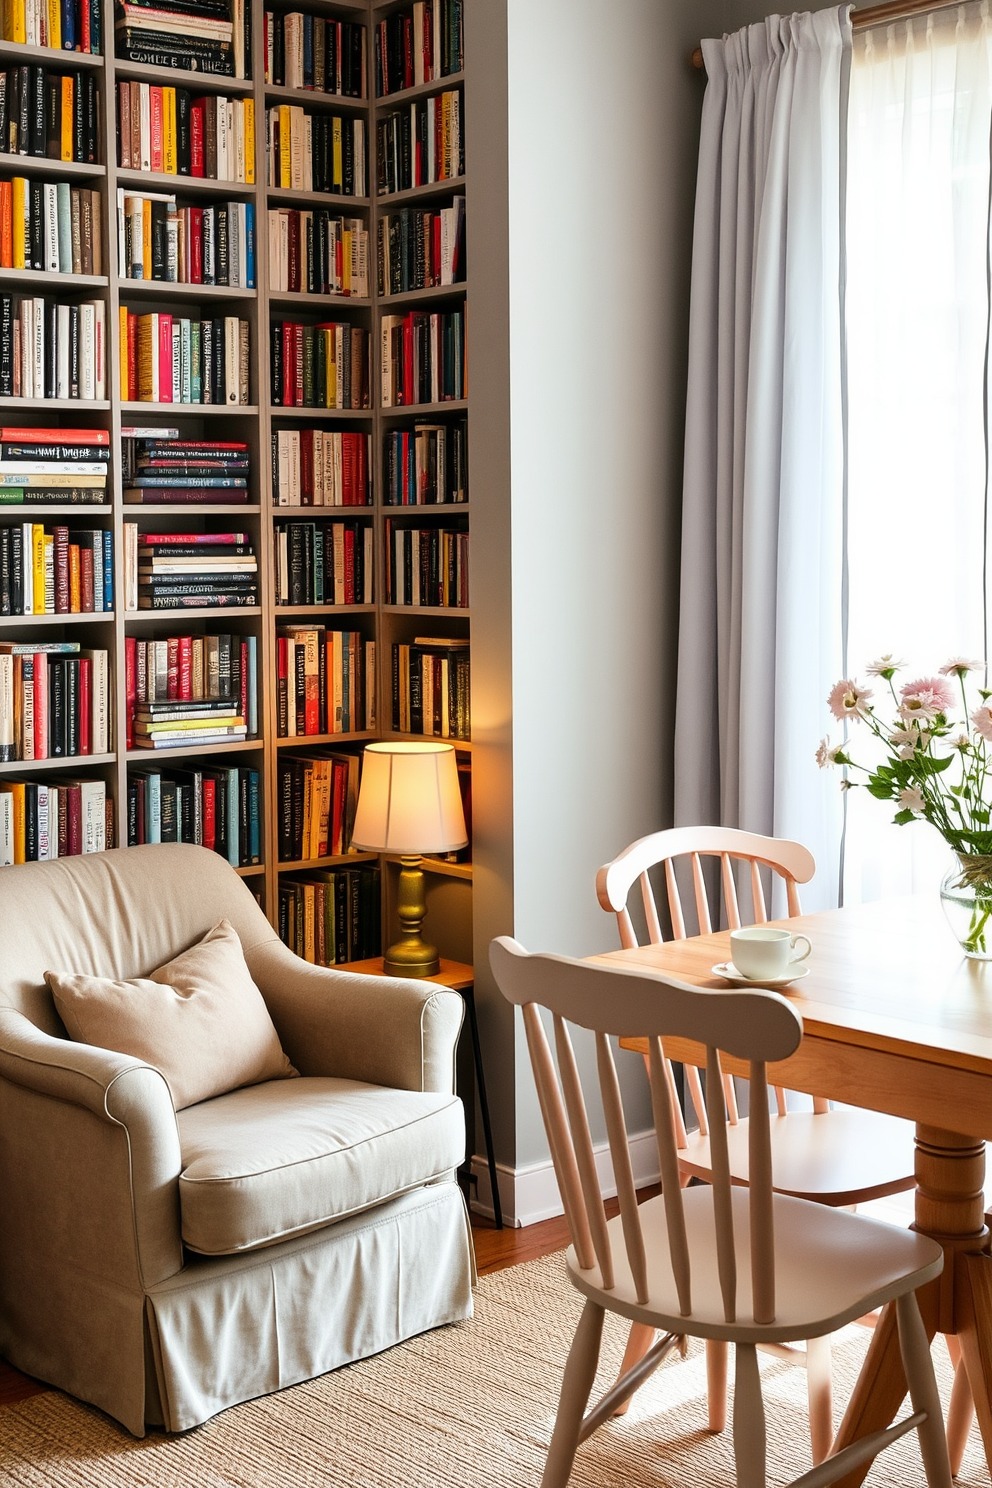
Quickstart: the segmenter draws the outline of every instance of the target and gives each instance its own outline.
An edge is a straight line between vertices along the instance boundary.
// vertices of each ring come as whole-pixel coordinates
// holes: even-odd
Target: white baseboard
[[[552,1163],[549,1159],[516,1169],[497,1162],[497,1173],[504,1224],[509,1227],[523,1227],[563,1214],[563,1208]],[[629,1144],[635,1185],[639,1188],[659,1182],[658,1152],[653,1129],[630,1135]],[[488,1165],[485,1156],[473,1155],[472,1172],[477,1181],[475,1198],[471,1204],[472,1210],[491,1219],[493,1215],[492,1196]],[[608,1144],[604,1142],[594,1148],[603,1198],[615,1196],[616,1188]]]

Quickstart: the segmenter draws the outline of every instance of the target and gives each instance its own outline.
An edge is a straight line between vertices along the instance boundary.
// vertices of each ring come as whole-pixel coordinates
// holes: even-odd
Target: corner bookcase
[[[278,862],[278,766],[280,751],[328,747],[358,754],[367,740],[394,735],[392,649],[422,636],[469,640],[471,610],[386,604],[387,522],[430,529],[454,515],[463,531],[470,520],[471,500],[447,505],[391,506],[385,502],[383,448],[387,432],[425,421],[447,424],[468,418],[467,398],[388,408],[381,407],[381,318],[414,310],[466,310],[467,284],[381,296],[375,256],[381,214],[404,206],[446,206],[468,190],[466,175],[384,195],[377,193],[376,124],[382,116],[446,91],[465,89],[465,72],[376,98],[374,27],[398,12],[411,10],[410,0],[253,0],[251,81],[115,59],[109,4],[102,57],[0,41],[0,70],[26,65],[92,71],[99,84],[99,159],[94,165],[0,153],[0,180],[20,175],[99,189],[105,275],[87,276],[0,269],[0,294],[53,295],[62,300],[101,300],[106,307],[106,400],[0,398],[0,422],[6,426],[94,427],[110,431],[108,502],[100,507],[0,507],[0,523],[78,519],[111,529],[115,564],[115,608],[113,613],[0,617],[0,641],[73,640],[108,649],[112,684],[112,752],[98,756],[0,764],[0,774],[33,779],[52,769],[103,779],[115,803],[116,844],[126,842],[128,770],[139,766],[248,765],[261,779],[261,862],[240,869],[273,923],[278,924],[280,875],[368,861],[370,854]],[[220,631],[255,636],[259,662],[259,736],[237,743],[155,751],[126,748],[125,639]],[[253,185],[119,167],[116,130],[118,86],[123,81],[188,88],[195,95],[254,99],[255,153]],[[235,406],[124,401],[118,347],[120,307],[137,312],[236,315],[251,327],[249,403]],[[255,289],[128,279],[118,261],[117,190],[176,194],[181,205],[207,206],[222,199],[255,203]],[[144,531],[248,531],[259,560],[259,605],[231,610],[124,611],[124,521],[137,521]],[[355,631],[375,643],[376,729],[287,739],[277,737],[277,625],[306,622]],[[121,429],[177,427],[187,439],[244,440],[251,451],[249,502],[244,506],[124,505]],[[369,407],[345,410],[274,406],[270,397],[270,326],[287,316],[311,323],[341,319],[370,333]],[[274,526],[278,520],[322,517],[370,522],[373,528],[374,588],[372,604],[289,606],[276,604]],[[368,231],[370,294],[365,297],[278,292],[270,288],[268,210],[321,207],[362,219]],[[367,195],[340,195],[268,186],[265,108],[285,104],[366,121]],[[359,99],[264,82],[265,9],[297,11],[366,25],[367,97]],[[371,505],[364,508],[278,506],[272,478],[271,437],[276,431],[307,427],[370,434]],[[430,866],[433,932],[445,956],[471,961],[471,861],[437,861]],[[383,933],[388,936],[392,911],[392,869],[383,862]],[[453,739],[463,771],[470,769],[471,742]]]

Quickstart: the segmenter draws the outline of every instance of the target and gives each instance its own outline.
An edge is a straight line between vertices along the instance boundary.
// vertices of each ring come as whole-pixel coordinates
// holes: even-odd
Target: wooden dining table
[[[992,1141],[992,964],[966,958],[951,933],[935,895],[887,900],[771,922],[810,937],[809,974],[783,991],[803,1018],[804,1036],[796,1055],[768,1068],[769,1080],[786,1088],[906,1118],[916,1123],[915,1228],[935,1238],[945,1250],[943,1275],[919,1294],[928,1336],[940,1332],[956,1338],[972,1392],[987,1459],[992,1470],[992,1258],[984,1212],[985,1140]],[[866,1362],[843,1419],[835,1445],[837,1449],[893,1420],[906,1392],[893,1311],[886,1308],[873,1333]],[[731,959],[729,931],[606,953],[591,960],[665,972],[704,987],[727,990],[712,968]],[[684,1040],[665,1039],[665,1052],[673,1059],[705,1065],[705,1050]],[[868,1466],[840,1480],[845,1488],[856,1488]],[[746,1077],[746,1066],[724,1057],[726,1070]],[[646,1052],[647,1040],[620,1040],[625,1047]]]

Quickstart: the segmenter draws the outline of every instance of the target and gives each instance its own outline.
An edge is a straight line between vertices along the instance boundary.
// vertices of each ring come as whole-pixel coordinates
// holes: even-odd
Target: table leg
[[[939,1241],[946,1255],[943,1275],[918,1293],[924,1325],[930,1339],[937,1331],[959,1335],[988,1457],[992,1464],[992,1257],[982,1254],[988,1235],[983,1219],[984,1143],[977,1139],[918,1124],[916,1135],[916,1217],[913,1227]],[[836,1451],[869,1432],[889,1426],[908,1390],[898,1346],[894,1308],[890,1303],[876,1327],[863,1368],[834,1445]],[[838,1488],[858,1488],[868,1471],[870,1463],[838,1480]]]
[[[467,1005],[473,1049],[475,1070],[483,1127],[496,1229],[503,1229],[503,1223],[497,1173],[479,1034],[473,988],[466,988],[462,994]]]

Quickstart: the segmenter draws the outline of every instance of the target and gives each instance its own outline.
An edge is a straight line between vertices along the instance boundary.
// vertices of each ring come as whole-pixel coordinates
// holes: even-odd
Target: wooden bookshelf
[[[403,5],[375,6],[368,0],[305,0],[304,11],[368,25],[366,98],[360,99],[278,85],[264,81],[264,0],[254,0],[252,79],[244,80],[0,42],[0,66],[38,62],[53,69],[88,68],[99,72],[101,160],[91,165],[0,153],[0,174],[63,180],[99,190],[105,274],[82,276],[0,270],[0,291],[103,300],[107,327],[107,398],[101,401],[5,399],[5,423],[107,428],[112,439],[108,502],[92,506],[0,507],[0,523],[66,521],[84,527],[94,519],[113,533],[116,609],[104,614],[3,617],[0,637],[98,635],[110,653],[113,692],[111,753],[74,760],[18,761],[1,769],[30,779],[35,771],[59,769],[103,777],[114,797],[118,844],[126,840],[128,771],[197,760],[252,763],[261,772],[261,862],[237,870],[260,892],[267,915],[277,924],[280,875],[370,862],[369,853],[278,862],[278,764],[284,753],[303,754],[332,750],[359,754],[366,743],[392,734],[391,644],[425,633],[463,639],[470,633],[470,611],[383,604],[385,520],[399,517],[428,525],[442,518],[470,515],[467,502],[397,507],[384,503],[382,445],[387,429],[466,416],[468,400],[383,409],[380,405],[379,327],[381,315],[462,305],[469,295],[466,283],[382,298],[378,293],[375,256],[378,216],[404,207],[431,206],[469,190],[466,175],[383,196],[377,195],[375,119],[430,94],[465,86],[465,73],[376,99],[373,23]],[[125,747],[125,639],[219,632],[254,635],[259,659],[258,737],[242,741],[156,750]],[[118,310],[168,309],[184,315],[212,305],[216,314],[236,312],[250,323],[250,406],[150,403],[121,400]],[[255,111],[254,183],[234,182],[122,168],[117,163],[117,86],[126,80],[253,100]],[[202,207],[227,199],[255,203],[256,282],[253,289],[125,279],[118,264],[117,191],[163,192]],[[124,522],[137,522],[143,530],[247,530],[259,559],[259,604],[235,609],[124,610]],[[376,730],[277,738],[276,628],[309,619],[333,629],[358,631],[377,645]],[[247,439],[252,467],[247,505],[124,503],[121,428],[177,428],[189,438]],[[370,407],[359,410],[273,406],[270,396],[270,323],[296,318],[346,320],[371,332]],[[373,527],[374,603],[278,605],[275,601],[274,524],[278,520],[359,520]],[[363,220],[369,235],[370,294],[365,297],[270,290],[267,212],[282,207],[324,209]],[[284,104],[366,122],[366,191],[356,196],[268,186],[265,108]],[[307,427],[360,431],[370,435],[370,504],[365,507],[279,507],[273,497],[270,452],[272,431]],[[472,865],[428,860],[430,878],[458,895],[466,933],[443,952],[463,958],[470,942]],[[383,859],[384,933],[388,937],[392,867]],[[461,761],[471,760],[471,743],[452,739]],[[109,12],[105,44],[114,44]]]

